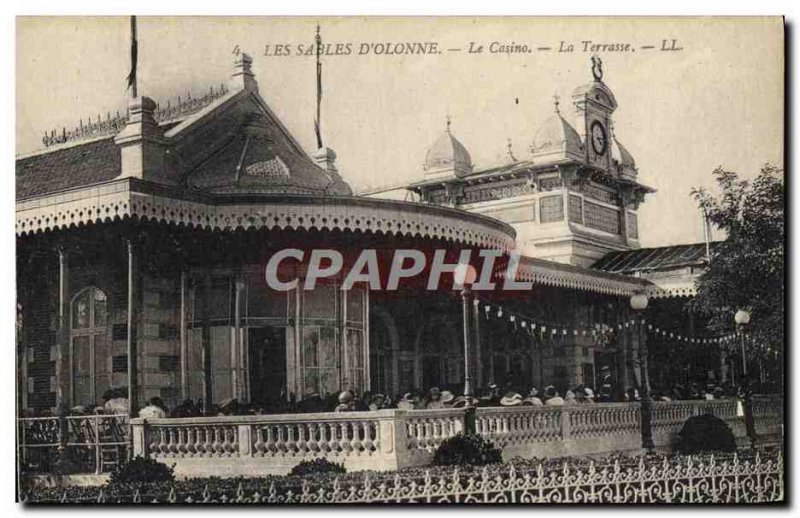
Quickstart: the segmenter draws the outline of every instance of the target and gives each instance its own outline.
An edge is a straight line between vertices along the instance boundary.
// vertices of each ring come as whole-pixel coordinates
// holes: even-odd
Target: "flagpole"
[[[321,54],[322,42],[320,34],[320,27],[318,23],[316,30],[315,42],[316,46],[316,68],[317,84],[316,109],[315,130],[318,149],[322,149],[323,145],[321,130],[321,111],[322,89],[322,73]]]
[[[131,16],[130,22],[131,34],[131,48],[130,52],[131,62],[131,68],[128,78],[128,88],[130,89],[132,98],[136,98],[138,96],[137,87],[137,72],[138,50],[136,16]]]

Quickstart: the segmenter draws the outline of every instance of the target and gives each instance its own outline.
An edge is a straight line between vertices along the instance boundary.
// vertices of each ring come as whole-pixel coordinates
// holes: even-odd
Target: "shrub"
[[[436,451],[433,460],[433,465],[440,466],[465,465],[482,465],[498,463],[502,462],[502,452],[494,446],[492,442],[476,434],[465,435],[460,433],[443,441]]]
[[[111,473],[109,484],[113,485],[137,483],[149,483],[172,482],[175,480],[173,468],[163,463],[147,458],[138,456],[119,465],[115,471]]]
[[[326,473],[343,474],[347,472],[343,464],[338,464],[330,461],[324,458],[318,458],[311,460],[304,460],[293,467],[289,475],[290,476],[303,476]]]
[[[734,434],[724,421],[710,414],[690,417],[684,424],[680,432],[677,447],[677,451],[683,454],[692,454],[715,451],[730,452],[736,451],[736,444]]]

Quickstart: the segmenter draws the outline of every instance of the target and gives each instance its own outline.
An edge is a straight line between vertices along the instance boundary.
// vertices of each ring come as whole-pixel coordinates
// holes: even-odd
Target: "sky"
[[[783,32],[780,18],[388,18],[138,17],[138,92],[161,102],[191,93],[198,96],[229,78],[236,49],[250,54],[261,95],[308,152],[314,149],[315,57],[296,54],[298,45],[310,46],[319,22],[324,43],[351,45],[351,54],[323,56],[322,130],[325,144],[336,151],[339,171],[356,191],[420,180],[426,150],[445,129],[446,116],[452,117],[452,132],[467,147],[477,168],[502,162],[510,138],[516,157],[527,157],[537,129],[554,112],[553,95],[559,95],[561,112],[574,125],[571,90],[591,80],[590,57],[595,51],[603,58],[604,80],[620,104],[613,116],[616,136],[636,159],[640,182],[657,189],[640,208],[640,241],[644,247],[703,241],[702,222],[690,189],[715,186],[711,173],[718,165],[753,177],[764,163],[783,164]],[[129,18],[17,18],[16,153],[25,153],[40,148],[42,133],[125,109],[130,48]],[[377,55],[375,43],[435,43],[440,53],[421,55]],[[531,52],[491,53],[492,47],[525,44]],[[630,44],[628,51],[583,47],[594,44]],[[276,56],[276,45],[289,45],[291,56]],[[674,38],[676,51],[661,51],[663,39],[670,48]],[[363,43],[370,51],[360,55]]]

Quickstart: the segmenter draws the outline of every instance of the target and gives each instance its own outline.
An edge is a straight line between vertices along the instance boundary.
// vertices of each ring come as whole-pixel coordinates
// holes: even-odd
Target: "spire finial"
[[[602,60],[597,54],[593,54],[591,58],[592,67],[591,69],[594,80],[599,82],[602,81],[603,74],[602,65]]]
[[[446,130],[449,134],[450,131],[452,119],[449,113],[446,116]]]
[[[557,93],[553,95],[553,96],[555,111],[556,114],[560,114],[559,103],[560,105],[560,97]]]

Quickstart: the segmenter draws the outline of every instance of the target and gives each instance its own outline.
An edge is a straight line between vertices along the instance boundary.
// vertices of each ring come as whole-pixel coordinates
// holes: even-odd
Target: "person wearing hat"
[[[454,394],[448,390],[441,391],[440,400],[444,408],[448,408],[451,407],[453,402],[455,398]]]
[[[430,389],[428,396],[426,397],[425,409],[440,409],[444,407],[441,401],[441,392],[438,387],[434,387]]]
[[[584,396],[582,402],[582,403],[587,404],[595,403],[594,402],[594,391],[589,387],[584,387]]]
[[[563,406],[565,402],[563,398],[560,397],[554,387],[551,385],[546,387],[544,392],[545,398],[545,406]]]
[[[475,398],[468,397],[459,395],[461,396],[454,397],[450,406],[450,408],[464,408],[468,406],[477,406],[478,400]]]
[[[508,407],[517,406],[521,404],[523,399],[521,395],[517,392],[509,391],[501,398],[500,403],[501,406]]]
[[[338,397],[339,403],[334,410],[334,412],[349,412],[355,410],[354,397],[353,393],[349,390],[345,390],[340,393]]]
[[[386,397],[382,394],[378,393],[373,395],[369,403],[369,410],[373,411],[382,409],[386,407]]]
[[[523,400],[522,405],[529,406],[543,406],[543,402],[540,396],[539,390],[535,387],[531,387]]]
[[[416,405],[411,392],[406,392],[397,404],[397,408],[403,410],[414,410]]]
[[[571,390],[567,390],[565,394],[564,403],[566,405],[576,405],[579,403],[576,396],[575,392]]]
[[[153,418],[162,418],[166,417],[166,413],[162,407],[163,403],[162,404],[160,398],[154,397],[149,401],[148,405],[142,408],[139,412],[139,417],[152,419]]]
[[[614,399],[614,393],[615,389],[611,375],[610,368],[607,364],[601,367],[601,380],[599,398],[601,402],[612,402]]]
[[[500,394],[500,390],[499,386],[495,383],[491,383],[489,386],[489,402],[491,406],[499,406],[502,398]]]

